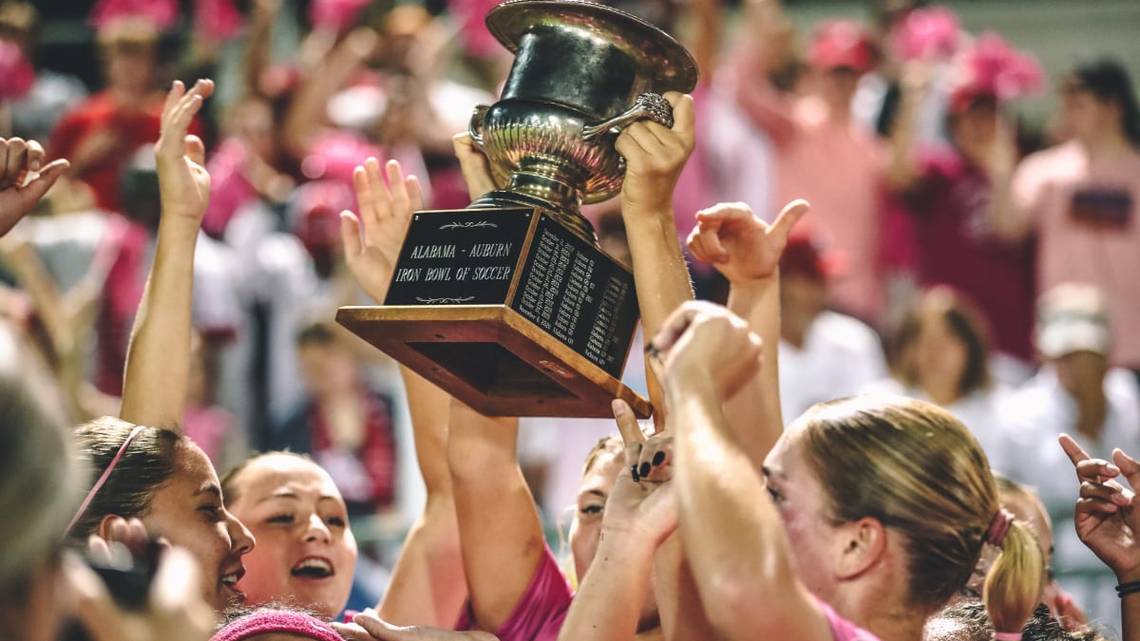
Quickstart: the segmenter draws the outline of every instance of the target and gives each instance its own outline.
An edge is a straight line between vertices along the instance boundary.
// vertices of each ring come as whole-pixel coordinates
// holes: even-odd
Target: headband
[[[128,435],[102,474],[87,493],[65,531],[65,536],[70,533],[73,528],[84,514],[98,492],[105,484],[113,471],[124,455],[126,450],[137,436],[146,427],[142,425],[136,425]]]

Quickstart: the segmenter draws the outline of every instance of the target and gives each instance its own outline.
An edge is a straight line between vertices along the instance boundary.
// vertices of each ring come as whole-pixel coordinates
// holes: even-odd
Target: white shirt
[[[814,320],[807,332],[802,350],[783,340],[779,343],[779,377],[782,411],[786,424],[790,422],[816,403],[854,395],[867,385],[886,376],[887,369],[879,338],[871,328],[857,319],[831,311],[825,311]]]

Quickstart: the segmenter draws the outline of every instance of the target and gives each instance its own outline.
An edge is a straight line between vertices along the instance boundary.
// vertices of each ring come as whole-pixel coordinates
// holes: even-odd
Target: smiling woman
[[[284,603],[314,611],[326,619],[334,619],[344,608],[351,590],[357,555],[357,545],[348,524],[347,506],[328,473],[307,457],[283,452],[274,452],[251,458],[225,476],[223,486],[228,506],[241,521],[251,528],[259,543],[255,551],[245,559],[251,573],[239,584],[248,605]]]

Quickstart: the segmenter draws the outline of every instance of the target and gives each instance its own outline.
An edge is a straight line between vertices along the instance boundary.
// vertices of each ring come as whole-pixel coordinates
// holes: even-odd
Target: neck
[[[1112,160],[1131,149],[1129,142],[1120,129],[1112,129],[1101,134],[1080,141],[1081,145],[1085,150],[1091,160],[1095,161],[1102,160]]]
[[[1102,388],[1094,393],[1075,398],[1078,410],[1076,428],[1079,433],[1098,441],[1103,429],[1108,410],[1107,401]]]
[[[958,384],[954,381],[927,380],[922,382],[922,390],[937,404],[943,406],[949,405],[959,399],[959,395]]]
[[[780,330],[782,339],[798,349],[802,349],[806,342],[807,335],[813,323],[818,316],[819,312],[792,313],[789,309],[789,313],[783,314],[781,318]]]
[[[659,626],[650,630],[639,632],[634,637],[635,641],[664,641],[664,636],[662,628]]]
[[[850,122],[851,118],[851,107],[849,102],[839,102],[827,101],[828,120],[837,124],[846,124]]]
[[[923,631],[928,614],[914,607],[902,605],[904,597],[874,590],[856,595],[848,594],[846,598],[839,594],[835,594],[836,602],[831,604],[836,612],[858,626],[871,632],[882,641],[920,641],[923,637]]]

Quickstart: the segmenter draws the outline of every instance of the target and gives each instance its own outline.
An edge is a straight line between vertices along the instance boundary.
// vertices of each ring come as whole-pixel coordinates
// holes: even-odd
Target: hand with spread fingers
[[[1140,486],[1140,462],[1119,449],[1113,450],[1113,461],[1091,458],[1071,436],[1062,434],[1059,443],[1075,466],[1080,488],[1079,498],[1076,505],[1074,524],[1079,537],[1116,575],[1121,582],[1140,581],[1140,511],[1134,491],[1123,486],[1118,479],[1123,477],[1133,487]]]
[[[677,515],[671,480],[670,454],[672,438],[666,433],[647,438],[642,431],[632,410],[624,400],[614,400],[613,405],[614,416],[624,443],[625,467],[619,474],[613,490],[607,500],[603,518],[603,532],[631,534],[642,540],[653,549],[667,538],[677,528]]]
[[[703,301],[690,301],[673,313],[650,344],[651,353],[660,354],[664,360],[665,386],[671,401],[674,395],[687,393],[711,384],[711,390],[722,402],[733,398],[760,370],[762,358],[762,342],[759,336],[751,330],[747,322],[724,307]]]
[[[347,211],[341,213],[341,233],[348,267],[361,287],[377,304],[382,304],[387,292],[403,240],[413,213],[423,208],[423,194],[418,180],[414,175],[404,176],[400,164],[390,159],[384,167],[386,178],[382,177],[379,161],[370,157],[363,165],[355,168],[353,179],[360,214]]]
[[[645,215],[658,216],[672,213],[673,192],[682,170],[694,147],[695,139],[695,115],[692,97],[675,92],[669,92],[663,95],[673,107],[674,127],[669,128],[650,120],[639,121],[624,129],[617,138],[615,148],[626,161],[626,170],[621,193],[622,215]]]
[[[162,553],[156,573],[151,583],[148,608],[140,612],[125,611],[115,603],[99,576],[83,562],[72,556],[65,557],[64,578],[75,598],[78,618],[93,641],[151,641],[158,638],[167,641],[208,641],[216,625],[216,614],[202,599],[197,590],[186,590],[186,585],[198,585],[200,571],[196,561],[187,551],[173,547]]]
[[[473,201],[483,195],[496,189],[487,157],[476,147],[474,142],[468,133],[463,133],[453,136],[453,148],[460,163],[461,169],[471,200]]]
[[[765,278],[774,274],[793,227],[808,212],[810,205],[805,200],[799,199],[788,202],[773,223],[769,224],[755,216],[745,203],[720,203],[697,213],[697,224],[690,233],[687,240],[688,248],[695,258],[713,265],[732,283]]]
[[[491,633],[479,631],[458,631],[416,626],[401,627],[393,625],[379,618],[373,610],[369,609],[355,616],[352,624],[332,623],[333,628],[347,641],[498,641],[497,637]]]
[[[18,138],[0,138],[0,236],[5,234],[31,210],[69,167],[69,162],[64,159],[58,159],[44,165],[44,150],[37,141]]]
[[[214,92],[213,80],[206,79],[197,81],[190,90],[186,90],[182,82],[176,80],[166,97],[161,122],[161,133],[155,149],[163,215],[190,220],[200,224],[208,204],[210,189],[210,178],[205,165],[205,148],[200,138],[187,133],[190,125],[206,99]]]

